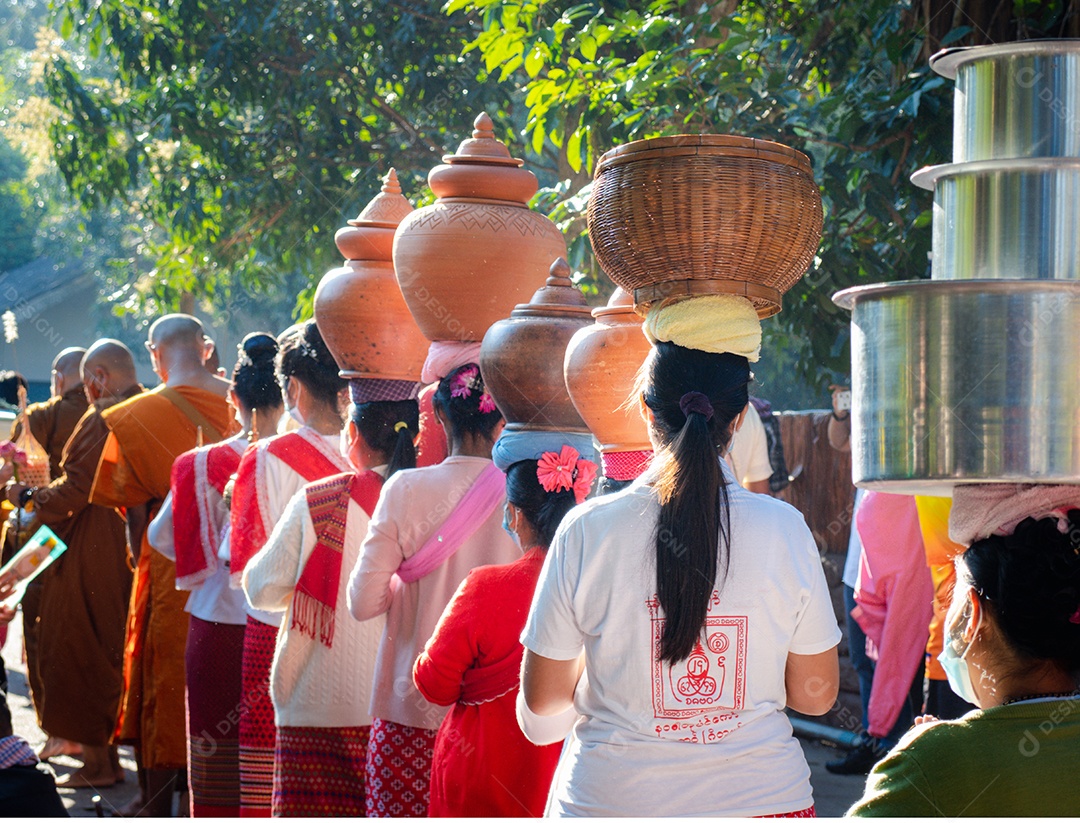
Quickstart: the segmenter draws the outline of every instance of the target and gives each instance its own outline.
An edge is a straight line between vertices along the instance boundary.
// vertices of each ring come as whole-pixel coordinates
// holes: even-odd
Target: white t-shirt
[[[551,659],[571,660],[585,650],[588,682],[574,696],[579,719],[564,749],[549,797],[548,813],[557,816],[754,816],[798,811],[813,805],[809,769],[786,714],[785,669],[788,653],[815,655],[838,645],[840,637],[816,544],[801,514],[787,503],[729,484],[731,543],[727,576],[714,592],[701,645],[689,658],[673,666],[656,661],[665,618],[656,601],[654,531],[660,505],[645,475],[619,494],[590,500],[570,512],[557,533],[546,558],[522,640],[527,649]]]
[[[852,510],[849,542],[842,577],[842,583],[854,589],[857,581],[862,550],[862,543],[856,525],[855,517],[864,494],[864,490],[856,487]]]
[[[726,456],[727,463],[732,468],[739,483],[744,487],[753,482],[768,480],[773,472],[769,457],[767,434],[757,412],[752,405],[748,404],[742,425],[735,433],[732,439],[730,452]]]

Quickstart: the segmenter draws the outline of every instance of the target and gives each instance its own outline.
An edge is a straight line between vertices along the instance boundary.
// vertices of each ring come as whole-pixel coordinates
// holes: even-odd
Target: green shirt
[[[869,775],[863,798],[847,812],[848,816],[886,817],[895,816],[1075,816],[1080,814],[1080,698],[1021,703],[970,712],[959,720],[931,722],[911,729]]]

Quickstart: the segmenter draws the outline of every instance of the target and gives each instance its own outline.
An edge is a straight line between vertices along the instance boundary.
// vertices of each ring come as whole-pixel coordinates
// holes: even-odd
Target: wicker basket
[[[779,312],[782,295],[804,275],[820,242],[823,215],[820,195],[807,156],[779,143],[726,135],[686,135],[633,142],[604,153],[597,165],[588,210],[589,235],[599,264],[618,285],[633,293],[639,312],[658,299],[681,295],[738,293],[751,299],[762,318]]]

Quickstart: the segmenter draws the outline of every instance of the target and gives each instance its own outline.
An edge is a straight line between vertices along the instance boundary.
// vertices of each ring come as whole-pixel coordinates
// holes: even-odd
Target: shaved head
[[[205,345],[205,335],[201,322],[195,317],[184,314],[171,314],[160,318],[151,325],[149,332],[149,343],[154,347],[183,348],[189,348],[202,352]]]
[[[61,351],[54,360],[52,366],[52,395],[59,398],[70,391],[79,389],[82,381],[80,367],[85,350],[81,348],[69,347]]]
[[[52,366],[52,370],[68,379],[74,378],[76,383],[80,378],[80,368],[82,360],[86,353],[85,349],[73,347],[69,347],[61,351],[54,360]]]
[[[87,351],[81,363],[81,369],[84,385],[91,400],[110,395],[117,396],[138,383],[133,354],[129,348],[118,340],[108,338],[96,341]]]

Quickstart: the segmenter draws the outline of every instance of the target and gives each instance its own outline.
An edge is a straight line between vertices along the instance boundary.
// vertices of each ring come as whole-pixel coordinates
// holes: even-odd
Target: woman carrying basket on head
[[[809,769],[783,709],[822,715],[833,705],[838,687],[837,645],[840,639],[816,544],[800,513],[783,502],[741,489],[722,459],[748,405],[749,359],[757,359],[761,328],[748,300],[712,295],[654,309],[645,324],[655,346],[643,368],[640,399],[656,454],[651,468],[622,493],[588,501],[567,515],[551,544],[522,640],[526,648],[522,686],[527,710],[551,717],[575,707],[579,715],[556,772],[547,813],[559,816],[614,815],[813,816]]]

